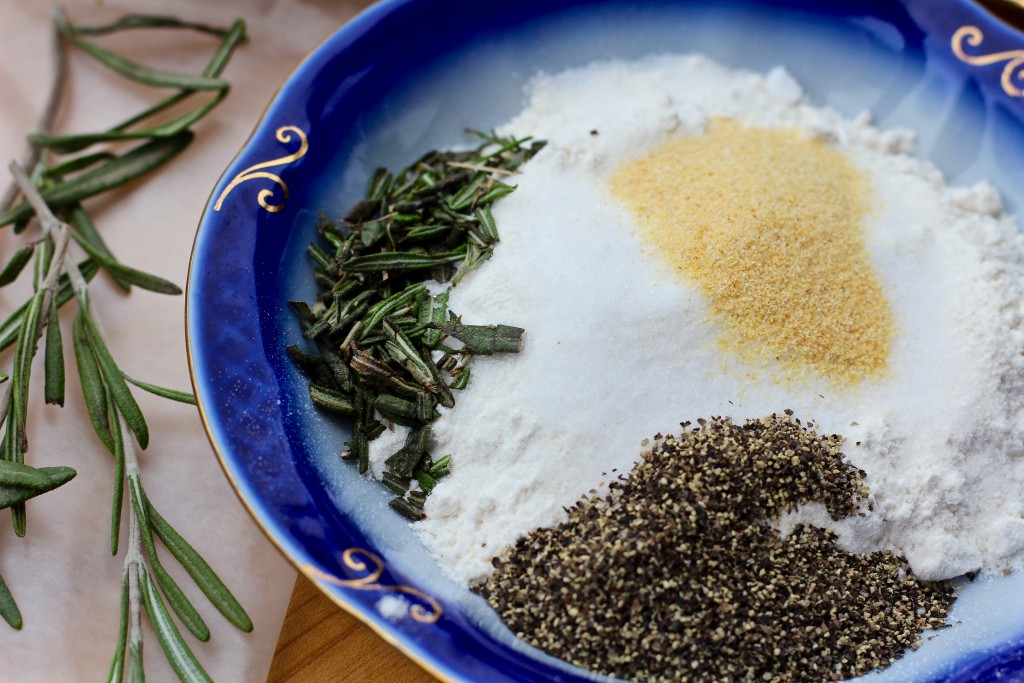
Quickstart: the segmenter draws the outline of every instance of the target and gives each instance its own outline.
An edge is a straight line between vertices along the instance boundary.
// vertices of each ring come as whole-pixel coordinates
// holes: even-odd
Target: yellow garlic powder
[[[674,139],[617,169],[609,180],[613,195],[635,213],[642,235],[673,268],[700,287],[727,332],[723,342],[749,361],[757,357],[780,360],[791,377],[809,368],[837,381],[855,382],[884,371],[894,334],[894,316],[866,254],[862,221],[868,209],[868,186],[857,170],[837,149],[791,130],[748,127],[731,119],[714,119],[703,134]]]

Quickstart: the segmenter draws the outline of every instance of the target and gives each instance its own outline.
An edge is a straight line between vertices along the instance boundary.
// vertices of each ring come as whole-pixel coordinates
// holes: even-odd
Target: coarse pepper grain
[[[847,679],[887,665],[920,645],[923,630],[943,627],[955,594],[950,583],[917,581],[903,558],[884,551],[861,556],[838,549],[833,532],[800,524],[784,538],[770,521],[803,503],[820,502],[834,519],[855,515],[865,494],[864,473],[844,460],[841,436],[820,434],[788,413],[737,424],[726,418],[703,420],[677,437],[659,437],[629,475],[611,484],[607,494],[586,497],[569,510],[569,520],[554,528],[536,529],[494,560],[494,575],[478,589],[519,637],[549,653],[591,670],[635,681],[829,681]]]
[[[645,238],[657,247],[658,254],[701,288],[715,313],[726,323],[723,342],[745,356],[780,360],[793,377],[810,368],[840,383],[858,381],[884,372],[895,330],[894,316],[865,250],[862,220],[869,209],[868,184],[837,148],[793,130],[749,127],[731,119],[713,119],[703,134],[678,137],[623,165],[610,178],[611,193],[634,212]]]

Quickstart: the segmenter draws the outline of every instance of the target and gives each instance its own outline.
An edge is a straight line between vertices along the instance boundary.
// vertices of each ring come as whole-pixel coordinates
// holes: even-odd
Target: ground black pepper
[[[834,520],[856,514],[865,492],[864,474],[844,460],[841,436],[820,434],[788,412],[739,425],[726,418],[699,420],[696,428],[684,423],[682,436],[658,438],[629,475],[611,484],[609,492],[584,498],[569,510],[569,521],[553,528],[536,529],[494,560],[495,572],[479,589],[517,635],[541,649],[587,669],[627,679],[647,681],[818,681],[850,678],[887,665],[921,644],[921,630],[943,627],[955,594],[950,583],[917,581],[904,558],[885,551],[862,556],[838,549],[833,532],[800,524],[784,539],[770,521],[802,503],[822,502]]]

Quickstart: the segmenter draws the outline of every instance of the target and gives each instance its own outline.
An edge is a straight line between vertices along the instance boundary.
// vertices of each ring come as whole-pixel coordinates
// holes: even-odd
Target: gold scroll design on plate
[[[982,42],[984,38],[983,32],[976,26],[962,26],[953,35],[951,41],[951,48],[954,55],[962,61],[973,66],[981,67],[1006,62],[1003,68],[1000,82],[1005,93],[1013,97],[1024,97],[1024,89],[1014,85],[1014,79],[1020,80],[1024,72],[1024,49],[1011,50],[982,55],[969,55],[964,50],[964,44],[973,47],[978,47]]]
[[[289,188],[280,176],[265,170],[273,167],[286,165],[299,159],[307,153],[309,145],[306,134],[298,127],[291,125],[287,125],[277,128],[275,135],[278,141],[286,144],[292,142],[292,134],[296,135],[300,143],[299,149],[291,154],[254,165],[247,168],[235,176],[220,194],[214,207],[214,211],[219,211],[226,197],[240,184],[255,179],[264,179],[269,180],[281,189],[283,197],[278,204],[271,203],[275,193],[274,189],[263,188],[258,194],[257,198],[259,205],[267,211],[273,213],[281,211],[290,195]]]
[[[386,586],[378,581],[384,570],[384,564],[380,558],[370,551],[359,548],[349,548],[342,553],[342,561],[347,568],[360,573],[366,572],[365,576],[352,579],[342,579],[322,571],[311,565],[305,566],[305,571],[310,578],[342,587],[356,590],[377,591],[399,593],[411,596],[419,601],[410,605],[408,614],[416,621],[428,624],[437,622],[444,612],[436,599],[412,587],[401,585]]]

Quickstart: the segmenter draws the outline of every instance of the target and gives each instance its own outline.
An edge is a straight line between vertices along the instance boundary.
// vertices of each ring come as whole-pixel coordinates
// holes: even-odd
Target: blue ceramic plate
[[[482,600],[447,581],[403,521],[387,508],[388,493],[337,458],[345,434],[312,410],[305,383],[285,356],[284,347],[301,339],[298,326],[285,301],[315,296],[304,250],[314,235],[315,214],[341,215],[360,197],[374,166],[399,166],[430,148],[467,144],[463,127],[487,128],[504,122],[524,105],[523,84],[537,72],[558,70],[609,57],[638,58],[655,52],[702,52],[727,65],[763,71],[782,63],[803,83],[815,104],[834,106],[848,116],[871,109],[882,127],[907,126],[919,132],[920,154],[934,161],[954,184],[991,178],[1014,211],[1024,203],[1024,80],[1024,35],[966,0],[697,1],[677,0],[603,1],[547,0],[483,3],[472,0],[393,0],[373,7],[341,29],[306,60],[283,87],[249,141],[214,190],[197,235],[189,280],[187,332],[193,379],[206,428],[227,475],[257,522],[290,560],[332,598],[441,679],[459,681],[581,681],[599,678],[546,656],[514,639]],[[1024,577],[1019,574],[965,584],[953,615],[954,624],[874,679],[881,681],[937,681],[1024,680]],[[401,611],[379,609],[386,598]]]

